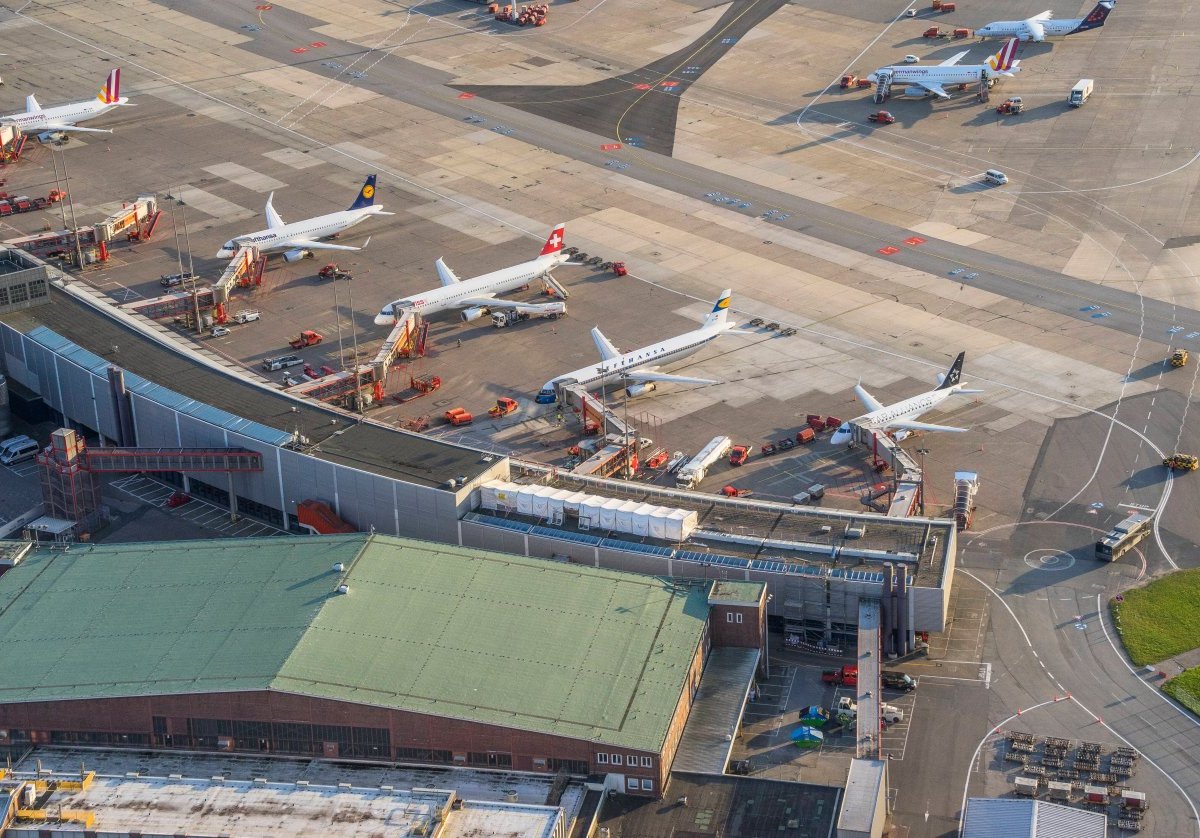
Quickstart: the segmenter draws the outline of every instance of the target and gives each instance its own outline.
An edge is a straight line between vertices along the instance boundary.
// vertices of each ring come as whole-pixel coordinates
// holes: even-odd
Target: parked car
[[[173,287],[182,284],[184,281],[196,278],[192,272],[183,272],[174,274],[162,275],[160,278],[160,284],[165,287]]]
[[[214,337],[220,337],[228,335],[232,332],[229,328],[222,326],[217,326],[212,329],[211,335]]]

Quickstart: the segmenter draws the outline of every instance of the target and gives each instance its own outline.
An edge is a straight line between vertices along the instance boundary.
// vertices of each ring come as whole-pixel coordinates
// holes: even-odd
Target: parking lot
[[[171,509],[168,505],[168,499],[177,492],[175,488],[146,476],[135,474],[114,481],[110,484],[112,488],[143,503],[162,510],[172,518],[183,521],[225,537],[242,538],[288,535],[282,530],[240,515],[233,520],[228,510],[192,496],[186,503]]]

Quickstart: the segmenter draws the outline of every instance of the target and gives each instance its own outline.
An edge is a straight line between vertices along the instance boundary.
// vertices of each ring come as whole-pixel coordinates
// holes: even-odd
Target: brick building
[[[552,773],[606,774],[628,792],[660,797],[712,644],[751,646],[765,619],[762,584],[680,582],[378,535],[347,536],[76,546],[67,551],[36,549],[0,578],[0,744],[35,743],[192,749],[467,766]]]

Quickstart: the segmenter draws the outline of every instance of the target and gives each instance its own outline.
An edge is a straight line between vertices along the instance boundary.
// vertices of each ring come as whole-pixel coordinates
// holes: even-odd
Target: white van
[[[0,455],[9,448],[20,443],[35,441],[32,438],[26,435],[20,435],[1,440],[0,442]]]
[[[29,439],[25,441],[16,443],[4,449],[0,456],[0,465],[9,466],[35,458],[41,448],[36,441]]]
[[[996,185],[1004,185],[1008,183],[1008,178],[1004,173],[998,170],[987,170],[984,174],[984,180],[989,183]]]

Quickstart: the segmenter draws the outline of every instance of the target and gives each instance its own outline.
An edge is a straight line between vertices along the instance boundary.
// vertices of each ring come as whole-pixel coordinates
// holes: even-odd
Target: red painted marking
[[[613,151],[618,150],[622,148],[622,144],[618,143],[610,143],[606,144],[602,144],[600,147],[600,150],[605,151]]]
[[[261,11],[269,11],[273,9],[273,6],[269,4],[256,5],[256,10]]]
[[[322,41],[315,41],[311,42],[309,46],[313,48],[322,48],[327,46],[327,43]]]
[[[926,242],[926,240],[920,237],[914,236],[905,240],[904,244],[911,246],[915,246],[920,245]]]
[[[308,51],[306,47],[299,47],[291,49],[291,52],[297,54],[304,53]]]
[[[899,248],[892,246],[885,246],[887,247],[879,248],[877,252],[884,255],[892,255],[899,252]]]
[[[461,92],[457,98],[462,99],[471,99],[475,98],[476,94],[469,92]]]
[[[663,82],[659,85],[663,87],[670,88],[677,87],[680,83],[677,81],[667,81]]]
[[[648,90],[655,86],[651,84],[635,84],[633,87],[634,90]]]

